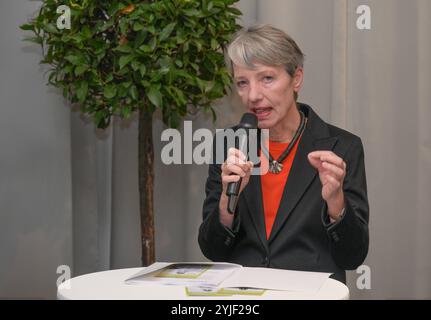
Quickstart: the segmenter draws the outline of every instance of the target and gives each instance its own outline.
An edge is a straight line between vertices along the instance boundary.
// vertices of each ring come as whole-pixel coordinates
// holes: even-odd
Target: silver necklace
[[[265,156],[268,158],[269,162],[269,170],[271,173],[278,174],[283,170],[283,165],[282,163],[289,154],[304,130],[306,121],[306,118],[303,112],[299,110],[300,116],[301,117],[300,124],[295,133],[293,138],[286,149],[285,150],[280,156],[277,160],[274,159],[264,145],[263,147],[262,145],[262,150]]]

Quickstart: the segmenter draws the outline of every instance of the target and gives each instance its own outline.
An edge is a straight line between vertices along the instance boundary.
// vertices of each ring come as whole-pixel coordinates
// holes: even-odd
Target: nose
[[[251,82],[250,81],[248,96],[249,101],[253,103],[261,100],[263,96],[258,84],[259,83]]]

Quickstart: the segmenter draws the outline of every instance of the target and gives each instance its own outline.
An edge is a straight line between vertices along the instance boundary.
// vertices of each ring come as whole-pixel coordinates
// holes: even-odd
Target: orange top
[[[284,161],[282,161],[283,169],[279,174],[275,174],[268,171],[266,174],[261,176],[261,182],[265,220],[267,240],[269,238],[277,213],[285,186],[301,137],[300,137]],[[274,159],[278,159],[283,152],[288,147],[289,143],[270,142],[269,141],[269,147],[270,153]]]

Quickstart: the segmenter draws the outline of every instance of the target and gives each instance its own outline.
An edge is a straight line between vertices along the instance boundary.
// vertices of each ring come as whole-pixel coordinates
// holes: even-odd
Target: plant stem
[[[138,161],[139,171],[139,184],[140,206],[141,228],[142,262],[143,266],[147,266],[155,262],[154,222],[153,203],[154,159],[154,150],[152,132],[152,118],[153,114],[144,107],[139,110],[139,157]]]

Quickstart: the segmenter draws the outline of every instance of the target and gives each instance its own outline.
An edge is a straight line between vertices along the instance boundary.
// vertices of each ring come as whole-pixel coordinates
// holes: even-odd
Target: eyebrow
[[[263,74],[268,73],[274,74],[275,72],[271,70],[264,70],[257,73],[258,76]]]
[[[260,75],[265,74],[269,73],[273,75],[274,73],[275,75],[275,72],[271,70],[264,70],[259,72],[255,75],[258,76],[262,76]],[[237,80],[243,79],[247,79],[246,77],[242,76],[237,76],[239,77],[234,76],[234,79]]]

